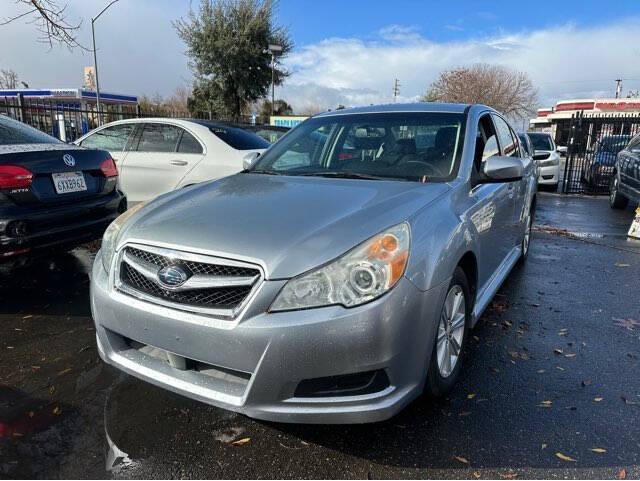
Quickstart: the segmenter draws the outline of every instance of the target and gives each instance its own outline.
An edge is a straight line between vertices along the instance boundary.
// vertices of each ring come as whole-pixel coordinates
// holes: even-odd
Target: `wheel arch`
[[[460,259],[456,266],[461,268],[465,274],[469,287],[470,292],[472,299],[472,305],[474,305],[476,299],[478,283],[478,267],[476,255],[471,251],[467,251]]]

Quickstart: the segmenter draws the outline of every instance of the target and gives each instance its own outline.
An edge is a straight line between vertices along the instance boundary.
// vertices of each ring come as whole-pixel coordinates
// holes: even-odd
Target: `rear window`
[[[265,149],[269,147],[269,142],[255,134],[243,130],[238,128],[217,126],[215,127],[210,127],[211,132],[231,147],[237,150],[246,150]]]
[[[25,144],[30,144],[34,143],[41,144],[61,143],[59,140],[32,127],[3,115],[0,115],[0,145]]]

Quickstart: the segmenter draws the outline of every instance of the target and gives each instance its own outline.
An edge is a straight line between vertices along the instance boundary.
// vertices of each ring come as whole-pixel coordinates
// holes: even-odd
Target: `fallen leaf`
[[[57,405],[53,410],[54,411],[52,411],[54,415],[60,415],[62,411],[61,410]]]
[[[581,382],[581,385],[584,387],[588,386],[592,384],[592,380],[590,379],[586,379]]]
[[[558,458],[564,461],[571,462],[577,462],[576,460],[560,452],[556,452],[555,454],[557,458]]]
[[[34,317],[31,315],[27,315],[22,318],[24,321],[24,319],[28,319]]]
[[[552,401],[550,400],[545,400],[541,401],[541,404],[550,406],[551,404],[552,406]]]
[[[605,453],[606,451],[606,449],[602,448],[591,448],[590,450],[595,453]]]
[[[635,405],[639,404],[638,402],[629,400],[626,396],[622,395],[621,394],[621,398],[625,403],[626,404],[631,405]]]
[[[466,458],[459,456],[454,456],[454,459],[460,462],[465,464],[469,464],[469,462]]]
[[[499,474],[501,478],[506,479],[513,479],[517,477],[518,475],[517,473],[513,472],[508,472],[510,473]]]
[[[568,353],[570,354],[565,354],[564,357],[569,358],[577,357],[575,353]]]
[[[630,265],[631,264],[621,263],[615,263],[615,266],[618,267],[629,267]]]
[[[481,476],[480,472],[476,471],[474,471],[473,474],[474,477],[478,479],[481,477]]]
[[[541,448],[542,449],[544,450],[545,449],[549,446],[548,445],[547,443],[542,443]]]
[[[594,400],[594,402],[600,402],[604,399],[601,397],[595,397]]]
[[[555,348],[553,352],[556,354],[561,355],[563,354],[563,350],[559,348]]]
[[[231,444],[234,446],[242,446],[250,442],[251,438],[249,437],[245,437],[247,438],[243,438],[233,441]]]
[[[60,376],[72,371],[72,368],[68,368],[63,370],[58,373],[58,376]]]
[[[626,471],[625,469],[621,469],[617,475],[616,478],[619,479],[626,479]]]
[[[561,371],[565,371],[565,369],[559,366],[556,366],[556,370],[557,369]]]
[[[540,369],[536,372],[540,374],[547,372],[543,369]]]
[[[469,400],[474,398],[476,395],[475,393],[471,393],[467,395],[467,399],[469,399]]]
[[[461,417],[463,417],[471,415],[473,413],[466,411],[464,411],[457,414]]]

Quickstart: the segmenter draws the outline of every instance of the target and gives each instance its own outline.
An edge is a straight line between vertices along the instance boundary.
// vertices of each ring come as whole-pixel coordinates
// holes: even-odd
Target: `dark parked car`
[[[66,144],[25,124],[0,114],[0,262],[12,260],[22,255],[40,252],[50,248],[70,249],[83,242],[99,239],[110,222],[126,209],[126,198],[117,188],[117,170],[114,162],[107,151],[82,148]]]
[[[640,134],[637,134],[628,144],[627,146],[618,153],[610,183],[610,204],[612,208],[625,208],[630,200],[636,203],[640,203]]]
[[[587,157],[586,166],[584,176],[586,183],[593,187],[602,187],[606,188],[609,183],[612,173],[613,173],[617,155],[627,144],[632,137],[629,135],[609,135],[603,137],[595,143],[591,157]]]

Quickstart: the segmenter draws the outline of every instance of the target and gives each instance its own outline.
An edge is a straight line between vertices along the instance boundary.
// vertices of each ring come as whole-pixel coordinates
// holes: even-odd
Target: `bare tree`
[[[59,5],[58,0],[15,0],[15,3],[21,6],[25,10],[20,13],[11,17],[5,18],[0,22],[0,26],[6,25],[20,19],[27,19],[27,23],[35,24],[40,34],[38,40],[49,45],[50,49],[55,44],[61,44],[66,46],[70,49],[78,47],[84,50],[88,50],[78,42],[77,37],[78,32],[81,26],[81,22],[75,23],[70,23],[67,18],[67,4]]]
[[[428,101],[462,103],[481,103],[491,107],[511,118],[518,119],[526,118],[534,112],[537,106],[537,92],[528,76],[525,72],[516,71],[499,65],[477,64],[468,67],[457,68],[442,72],[437,80],[431,84],[423,100]]]
[[[10,69],[0,69],[0,88],[5,89],[17,89],[19,80],[18,74],[14,71]]]

